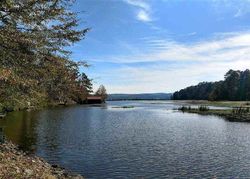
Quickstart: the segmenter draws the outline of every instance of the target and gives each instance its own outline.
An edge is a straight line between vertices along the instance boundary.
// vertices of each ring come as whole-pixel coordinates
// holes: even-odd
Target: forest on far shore
[[[225,75],[223,80],[215,82],[202,82],[197,85],[188,87],[179,91],[175,92],[172,97],[173,100],[206,100],[217,101],[221,100],[238,101],[246,101],[250,100],[250,70],[246,69],[245,71],[233,70],[229,70]]]

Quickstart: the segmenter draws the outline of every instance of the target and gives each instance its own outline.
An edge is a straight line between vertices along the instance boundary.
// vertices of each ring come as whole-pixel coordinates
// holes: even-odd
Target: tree
[[[87,96],[91,93],[93,92],[92,85],[92,80],[88,78],[88,77],[85,73],[81,73],[78,77],[77,80],[77,84],[74,92],[73,93],[73,99],[76,99],[74,100],[81,104],[86,102]]]
[[[240,83],[240,77],[241,73],[240,71],[236,71],[230,70],[226,73],[225,78],[223,85],[225,97],[224,98],[228,100],[237,100],[239,98],[238,94]]]
[[[78,79],[79,84],[80,86],[85,88],[86,89],[88,93],[92,93],[93,91],[92,83],[92,79],[89,79],[87,75],[84,73],[82,73]]]
[[[66,101],[72,98],[72,93],[78,90],[79,70],[79,63],[72,62],[69,58],[70,53],[65,47],[69,46],[83,38],[89,29],[79,29],[78,24],[77,13],[72,12],[68,9],[74,1],[70,0],[27,0],[23,1],[15,0],[2,0],[0,3],[0,95],[0,104],[25,107],[28,100],[34,105],[54,101]]]
[[[100,96],[101,96],[102,100],[105,101],[108,96],[106,89],[103,85],[100,85],[100,86],[96,92],[95,95]]]
[[[239,71],[230,70],[226,73],[223,81],[216,82],[212,82],[208,83],[208,82],[199,83],[198,85],[189,87],[186,88],[176,92],[173,95],[173,99],[180,100],[188,100],[186,99],[193,100],[191,99],[198,100],[234,100],[232,101],[239,100],[250,100],[250,72],[248,69],[244,71]]]

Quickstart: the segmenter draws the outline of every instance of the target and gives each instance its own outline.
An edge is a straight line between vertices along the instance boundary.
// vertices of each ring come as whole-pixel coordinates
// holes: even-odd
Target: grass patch
[[[126,109],[131,109],[135,107],[133,106],[117,106],[115,107],[111,107],[113,108]]]
[[[235,122],[250,122],[250,107],[245,107],[239,106],[241,107],[235,107],[232,109],[210,109],[206,106],[200,106],[197,108],[193,108],[190,106],[183,106],[179,108],[178,109],[178,110],[183,112],[194,113],[202,115],[214,115],[223,117],[230,121]]]
[[[245,107],[249,107],[250,105],[250,101],[215,101],[199,100],[179,100],[181,101],[176,101],[178,104],[178,102],[183,104],[190,105],[199,105],[208,106],[225,107],[236,107],[240,106]]]
[[[190,106],[183,106],[177,109],[180,111],[194,111],[192,110],[201,111],[209,111],[210,110],[208,106],[200,105],[202,106],[200,106],[197,108],[193,108]]]

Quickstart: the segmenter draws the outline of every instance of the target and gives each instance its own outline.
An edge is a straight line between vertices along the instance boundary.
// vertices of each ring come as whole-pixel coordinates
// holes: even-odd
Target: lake
[[[100,106],[88,106],[80,105],[65,107],[59,107],[29,112],[25,111],[9,113],[5,119],[0,119],[0,126],[4,126],[5,133],[7,137],[20,146],[24,150],[33,152],[37,155],[45,159],[52,164],[58,164],[70,171],[81,174],[87,178],[183,178],[208,178],[219,177],[230,178],[234,177],[243,178],[250,178],[250,123],[233,123],[216,116],[204,116],[196,114],[184,113],[172,110],[180,105],[172,101],[118,101],[116,102],[107,102],[107,104]],[[134,108],[113,108],[120,106],[134,106]]]

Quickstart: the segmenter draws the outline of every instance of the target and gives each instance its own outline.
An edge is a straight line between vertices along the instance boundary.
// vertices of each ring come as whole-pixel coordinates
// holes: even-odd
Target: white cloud
[[[181,43],[167,39],[159,39],[145,38],[145,43],[153,49],[151,54],[143,51],[136,55],[120,56],[114,56],[101,60],[122,64],[122,67],[115,70],[108,71],[102,80],[108,79],[112,79],[111,83],[106,85],[108,88],[109,92],[115,93],[122,92],[126,93],[145,92],[171,92],[202,81],[214,81],[223,79],[223,75],[230,69],[236,69],[243,70],[250,67],[250,32],[238,32],[230,35],[218,34],[213,39],[187,44]],[[155,65],[149,67],[143,65],[139,67],[132,64],[138,62],[143,63],[150,62]]]
[[[249,13],[250,13],[250,0],[214,0],[212,1],[213,3],[214,9],[217,13],[221,15],[222,14],[226,13],[233,14],[231,15],[235,18],[238,18],[243,16]]]
[[[136,18],[140,21],[146,22],[150,22],[152,21],[151,14],[151,8],[149,4],[142,0],[124,0],[125,3],[126,1],[126,3],[131,5],[137,8],[136,14]]]
[[[144,41],[145,45],[150,47],[150,50],[140,51],[142,52],[136,55],[118,56],[114,56],[106,57],[105,60],[110,62],[119,63],[125,63],[148,62],[163,61],[167,62],[172,61],[185,62],[218,61],[229,61],[242,59],[246,59],[250,60],[250,54],[249,56],[250,48],[250,32],[246,32],[244,33],[238,33],[230,36],[228,35],[226,36],[222,35],[220,36],[224,38],[217,37],[211,40],[207,40],[199,42],[189,44],[179,43],[175,41],[167,39],[168,40],[160,39],[151,39]],[[147,52],[150,51],[151,53]],[[98,59],[95,60],[98,61]]]
[[[147,11],[150,11],[151,8],[150,8],[149,4],[148,4],[142,0],[124,0],[125,2],[131,5],[138,7]]]
[[[244,14],[241,9],[237,9],[239,10],[234,14],[234,17],[237,17],[235,18],[243,16]]]
[[[197,84],[203,81],[215,81],[222,80],[225,73],[231,68],[236,69],[243,70],[249,67],[249,61],[239,60],[239,61],[223,63],[225,62],[216,62],[195,64],[175,66],[176,67],[171,67],[171,65],[163,64],[159,66],[145,67],[124,67],[113,71],[106,74],[108,78],[112,79],[112,83],[106,84],[107,88],[110,93],[132,93],[155,92],[173,92],[188,86]]]
[[[151,20],[150,16],[149,15],[146,11],[142,10],[139,10],[138,14],[137,15],[137,19],[141,21],[148,22],[152,21]]]

